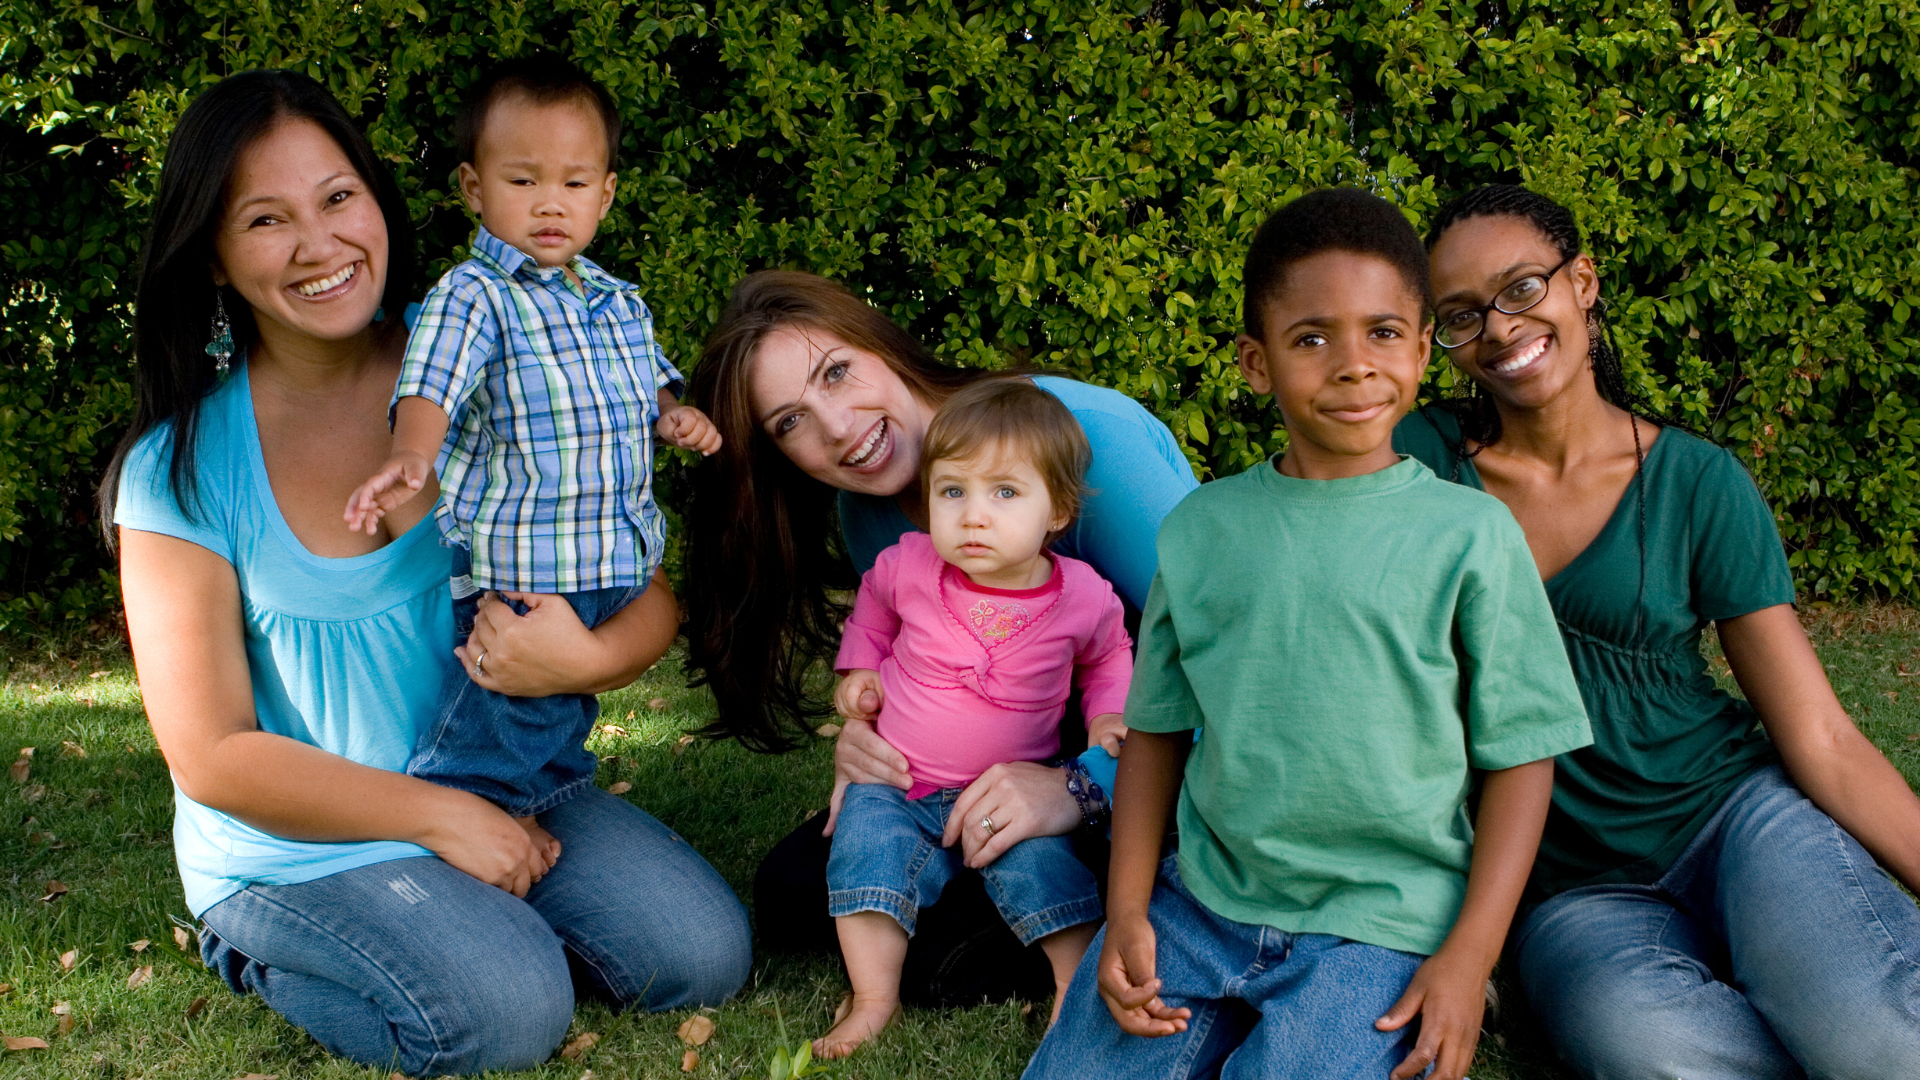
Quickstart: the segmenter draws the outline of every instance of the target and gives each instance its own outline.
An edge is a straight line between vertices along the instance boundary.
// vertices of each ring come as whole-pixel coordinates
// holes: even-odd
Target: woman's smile
[[[1545,355],[1551,342],[1552,334],[1544,334],[1521,346],[1508,350],[1485,365],[1486,370],[1493,375],[1511,376],[1533,365]]]
[[[300,298],[308,300],[331,300],[350,291],[359,280],[362,261],[356,260],[327,275],[308,279],[290,287]]]
[[[884,466],[891,454],[893,442],[890,436],[890,427],[887,418],[883,417],[870,428],[858,445],[843,458],[841,464],[858,471],[872,471]]]

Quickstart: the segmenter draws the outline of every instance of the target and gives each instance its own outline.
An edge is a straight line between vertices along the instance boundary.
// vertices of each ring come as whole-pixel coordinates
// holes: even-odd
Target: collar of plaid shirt
[[[477,228],[470,254],[507,278],[515,278],[524,267],[530,277],[550,286],[557,278],[564,282],[560,267],[541,267],[532,256],[501,240],[482,225]],[[587,289],[600,293],[614,293],[632,286],[614,277],[582,255],[576,255],[566,265],[573,270]]]

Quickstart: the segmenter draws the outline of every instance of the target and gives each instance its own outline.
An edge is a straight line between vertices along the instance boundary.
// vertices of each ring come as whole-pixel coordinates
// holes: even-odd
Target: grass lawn
[[[291,1078],[387,1077],[337,1060],[251,997],[236,997],[175,943],[175,929],[189,924],[170,852],[171,803],[166,771],[143,717],[130,663],[121,652],[47,653],[0,658],[0,756],[36,747],[26,782],[0,781],[0,1035],[44,1039],[50,1049],[0,1052],[0,1076],[81,1078],[152,1077],[234,1080],[250,1073]],[[712,714],[711,698],[687,688],[672,656],[636,686],[604,697],[606,724],[591,745],[603,758],[600,784],[631,783],[630,797],[686,836],[746,897],[756,863],[775,841],[825,803],[832,767],[825,742],[779,758],[749,754],[731,743],[679,742],[682,734]],[[1808,624],[1844,704],[1912,782],[1920,776],[1920,687],[1909,683],[1900,668],[1920,673],[1920,614],[1896,607],[1847,607],[1812,613]],[[1046,1006],[1005,1003],[951,1011],[918,1011],[834,1073],[847,1078],[1016,1078],[1042,1035]],[[691,1076],[764,1077],[782,1015],[794,1040],[820,1034],[846,984],[837,966],[825,960],[766,955],[739,998],[708,1015],[718,1024]],[[680,1077],[684,1048],[674,1032],[690,1013],[615,1016],[602,1005],[581,1006],[569,1039],[591,1032],[600,1038],[585,1054],[520,1075],[550,1078]],[[1510,986],[1508,1015],[1485,1038],[1473,1074],[1479,1080],[1561,1080],[1565,1077],[1515,1005]]]

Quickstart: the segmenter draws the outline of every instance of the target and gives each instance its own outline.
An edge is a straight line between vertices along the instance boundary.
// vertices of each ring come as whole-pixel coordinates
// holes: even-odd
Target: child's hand
[[[409,451],[402,451],[396,454],[350,496],[343,516],[350,531],[363,531],[370,536],[375,534],[380,520],[390,511],[406,502],[421,490],[432,475],[432,466],[422,455]]]
[[[1136,916],[1109,919],[1098,965],[1098,986],[1101,997],[1119,1026],[1128,1034],[1144,1037],[1159,1037],[1185,1031],[1191,1014],[1188,1008],[1168,1008],[1157,995],[1162,983],[1155,976],[1156,935],[1144,912]]]
[[[709,456],[720,448],[723,440],[715,424],[699,409],[683,404],[663,411],[656,425],[656,431],[661,440],[676,447],[696,450],[704,456]]]
[[[1128,733],[1122,713],[1108,713],[1093,717],[1088,726],[1089,745],[1099,745],[1112,757],[1117,759],[1120,755],[1121,746]]]
[[[1414,1050],[1390,1073],[1389,1080],[1407,1080],[1420,1076],[1430,1063],[1435,1066],[1427,1080],[1462,1080],[1470,1066],[1481,1030],[1485,1004],[1485,986],[1490,970],[1479,963],[1451,952],[1444,946],[1419,967],[1403,995],[1375,1025],[1381,1031],[1396,1031],[1420,1016],[1420,1033]]]
[[[840,680],[835,689],[834,700],[836,711],[844,718],[851,720],[874,720],[883,702],[883,691],[879,673],[871,669],[852,669]]]

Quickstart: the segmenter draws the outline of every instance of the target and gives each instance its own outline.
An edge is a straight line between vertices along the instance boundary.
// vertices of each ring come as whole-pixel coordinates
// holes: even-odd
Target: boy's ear
[[[599,210],[599,217],[602,221],[610,210],[615,194],[617,183],[617,173],[610,169],[605,176],[602,199]]]
[[[459,188],[469,208],[474,215],[479,216],[483,214],[480,180],[477,170],[472,163],[462,162],[459,166]]]
[[[1272,379],[1268,364],[1268,358],[1264,343],[1244,333],[1237,336],[1235,340],[1239,368],[1248,384],[1255,393],[1264,395],[1272,393]]]

